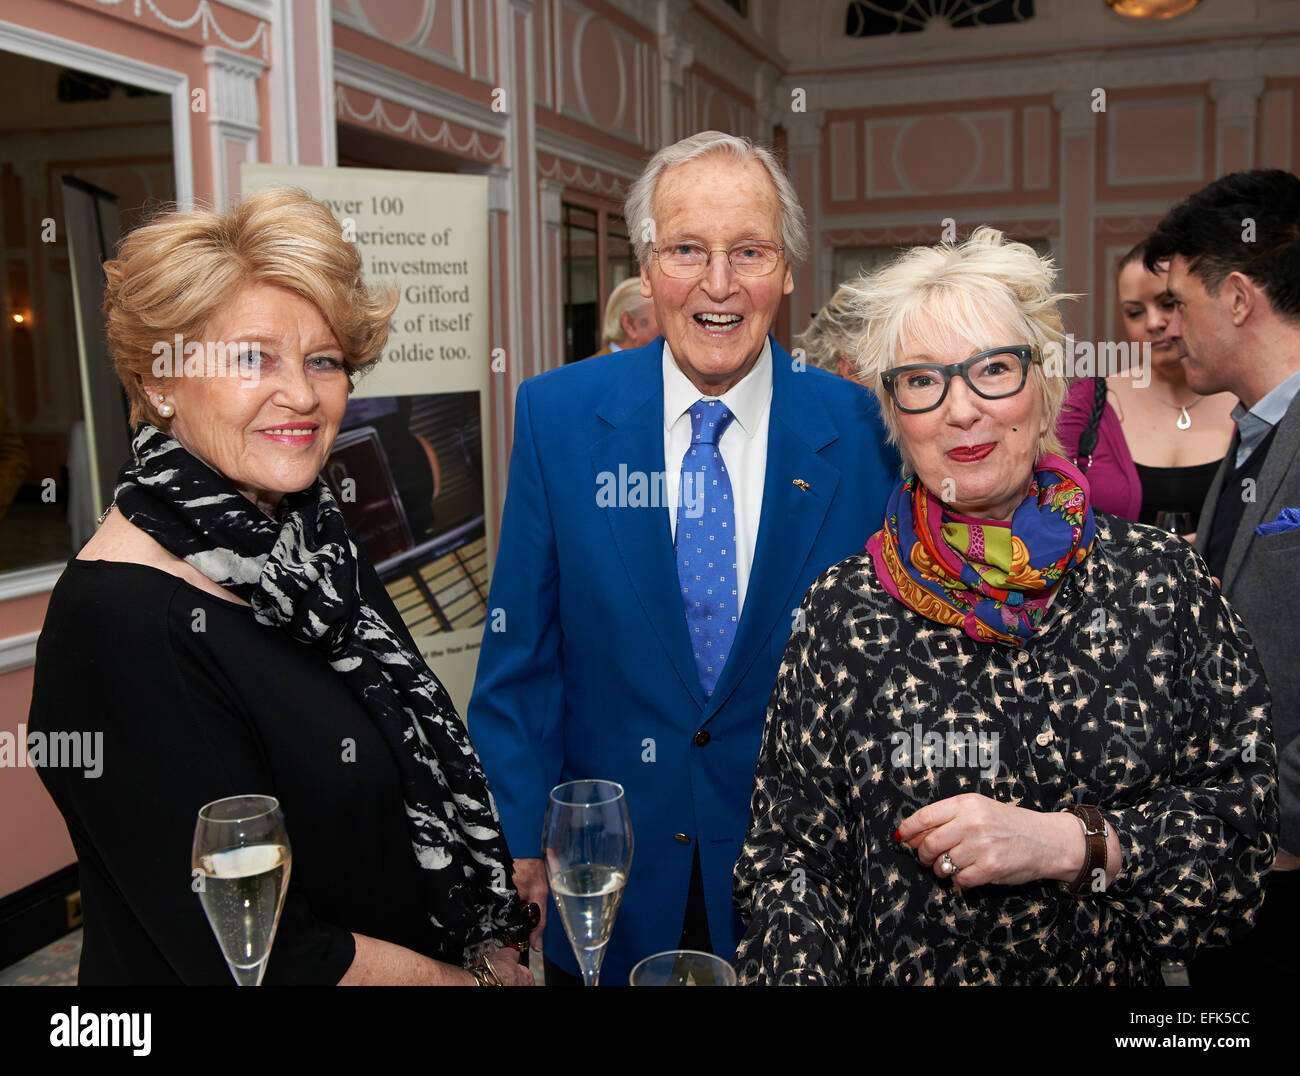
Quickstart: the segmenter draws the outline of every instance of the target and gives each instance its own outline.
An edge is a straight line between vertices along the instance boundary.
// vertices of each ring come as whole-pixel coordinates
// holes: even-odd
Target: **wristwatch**
[[[1094,806],[1077,804],[1065,809],[1069,813],[1074,814],[1080,821],[1084,831],[1086,845],[1084,862],[1077,877],[1065,887],[1072,893],[1084,893],[1092,890],[1094,876],[1097,869],[1101,870],[1104,884],[1108,855],[1108,827],[1099,810]]]

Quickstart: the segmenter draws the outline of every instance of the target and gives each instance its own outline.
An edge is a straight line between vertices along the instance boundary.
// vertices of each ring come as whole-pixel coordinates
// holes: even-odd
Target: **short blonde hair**
[[[159,416],[143,385],[153,377],[155,346],[180,336],[200,342],[208,322],[245,287],[259,282],[291,290],[317,307],[342,348],[349,379],[378,362],[398,298],[393,288],[367,288],[362,279],[362,260],[354,245],[343,238],[340,224],[327,207],[301,190],[273,187],[244,199],[224,214],[208,209],[168,209],[124,237],[116,258],[104,264],[107,281],[104,303],[108,343],[117,373],[130,399],[130,424],[146,422],[168,430],[170,421]]]
[[[602,341],[603,345],[608,346],[611,341],[621,343],[625,336],[621,321],[623,313],[631,313],[636,320],[645,321],[645,311],[651,306],[652,301],[640,294],[641,279],[638,274],[624,280],[612,290],[606,305]]]
[[[852,362],[855,342],[861,331],[860,323],[850,315],[848,307],[854,293],[847,284],[839,287],[826,305],[821,308],[805,330],[794,338],[796,345],[805,351],[805,363],[838,375],[840,355],[846,356]]]
[[[1030,343],[1039,359],[1065,340],[1059,302],[1076,296],[1052,292],[1056,272],[1051,257],[1040,257],[1029,245],[1008,240],[996,229],[980,226],[963,243],[911,248],[877,271],[846,284],[851,294],[847,313],[860,321],[860,332],[853,349],[860,378],[877,394],[890,442],[898,446],[906,474],[915,469],[901,440],[898,413],[882,382],[881,372],[896,365],[899,347],[905,339],[934,351],[955,338],[969,344],[973,352],[1011,343]],[[1039,440],[1038,456],[1064,454],[1055,429],[1068,386],[1063,375],[1049,373],[1042,360],[1030,366],[1027,387],[1038,393],[1047,417],[1047,430]],[[990,331],[998,324],[1011,325],[1023,338],[1013,340],[993,339]]]

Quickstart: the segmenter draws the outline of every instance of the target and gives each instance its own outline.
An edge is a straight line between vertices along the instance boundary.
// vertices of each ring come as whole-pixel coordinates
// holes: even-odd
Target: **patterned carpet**
[[[0,970],[0,986],[76,986],[82,943],[82,930],[78,929],[71,933],[11,966]]]

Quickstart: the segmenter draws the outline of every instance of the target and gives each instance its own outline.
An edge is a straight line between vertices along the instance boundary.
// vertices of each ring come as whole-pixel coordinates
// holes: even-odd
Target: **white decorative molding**
[[[0,21],[0,49],[164,93],[171,97],[172,150],[176,201],[184,208],[193,206],[194,184],[190,131],[191,117],[189,80],[185,74],[4,21]]]
[[[562,158],[555,157],[553,165],[548,168],[539,163],[538,174],[544,182],[549,181],[561,187],[573,187],[598,193],[621,201],[625,197],[628,184],[616,179],[610,183],[604,180],[599,171],[593,171],[592,179],[587,179],[583,167],[576,164],[572,170],[565,167],[565,163]]]
[[[337,145],[337,121],[333,110],[329,105],[335,86],[335,51],[333,37],[332,5],[331,0],[314,0],[317,53],[318,60],[316,70],[321,106],[318,121],[321,125],[322,165],[326,167],[336,167],[338,162]]]
[[[538,127],[536,131],[537,149],[580,165],[632,180],[638,176],[644,167],[644,160],[630,155],[622,155],[565,134]]]
[[[379,33],[370,22],[363,5],[356,0],[345,0],[342,4],[333,8],[332,15],[334,21],[407,53],[462,73],[466,72],[464,22],[464,0],[401,0],[407,8],[413,3],[423,4],[418,26],[407,42],[398,42]],[[449,5],[452,15],[453,52],[449,54],[421,44],[432,27],[439,3]]]
[[[270,111],[269,122],[272,161],[276,163],[303,164],[300,138],[314,126],[319,125],[321,161],[309,161],[331,167],[337,164],[336,120],[331,105],[333,94],[333,42],[331,0],[257,0],[271,7],[272,51],[268,81]],[[298,80],[299,70],[312,77],[322,106],[308,114],[303,111]],[[309,36],[303,32],[303,25],[310,25],[316,31]]]
[[[1013,158],[1013,115],[1010,109],[970,112],[955,108],[951,111],[865,122],[864,131],[866,189],[863,196],[869,199],[914,196],[931,196],[937,193],[952,195],[1011,191],[1014,187]],[[907,174],[901,160],[904,142],[910,132],[919,122],[934,118],[954,119],[966,127],[975,150],[972,161],[965,175],[954,180],[953,186],[941,192],[921,190]],[[872,192],[872,177],[875,173],[872,160],[872,131],[878,127],[895,127],[898,131],[893,144],[889,170],[900,185],[885,191]],[[975,178],[984,167],[987,151],[984,137],[974,125],[974,120],[997,119],[1002,125],[1001,182],[976,183]]]
[[[1239,78],[1217,79],[1210,81],[1209,93],[1217,108],[1217,114],[1220,121],[1244,121],[1254,124],[1258,102],[1265,89],[1265,79],[1260,75]]]
[[[339,117],[349,119],[366,126],[372,125],[395,134],[413,136],[418,140],[439,148],[452,150],[460,154],[490,161],[502,157],[504,142],[498,144],[494,150],[489,151],[479,138],[479,132],[471,130],[468,140],[461,142],[454,135],[447,120],[432,131],[425,130],[418,110],[408,108],[406,118],[399,123],[389,116],[383,98],[377,98],[367,112],[363,113],[354,108],[348,99],[345,85],[339,84],[336,90],[336,101]],[[425,118],[436,122],[436,117]]]
[[[1090,85],[1085,85],[1087,79],[1078,79],[1076,75],[1069,86],[1054,90],[1051,96],[1053,110],[1059,115],[1061,133],[1064,138],[1091,137],[1096,129],[1098,112],[1094,110],[1094,89],[1106,89],[1095,85],[1095,81]]]
[[[244,147],[244,160],[255,163],[258,159],[258,137],[260,130],[260,114],[256,84],[266,66],[261,61],[230,50],[208,45],[203,51],[203,58],[208,67],[208,108],[210,137],[213,156],[213,183],[215,203],[218,207],[224,206],[235,192],[228,189],[230,147],[232,143]]]
[[[491,213],[506,213],[511,209],[510,192],[510,170],[502,165],[490,165],[486,166],[469,166],[459,170],[463,174],[488,176],[488,208]]]
[[[916,63],[881,71],[861,70],[812,75],[787,72],[782,81],[787,86],[822,85],[820,101],[842,108],[860,104],[871,108],[1009,97],[1014,98],[1051,94],[1058,112],[1080,123],[1096,121],[1090,110],[1091,91],[1161,87],[1220,77],[1294,77],[1300,73],[1300,36],[1291,36],[1276,44],[1244,45],[1231,53],[1248,66],[1243,70],[1234,69],[1231,61],[1196,45],[1178,44],[1140,50],[1119,50],[1113,53],[1073,52],[1024,57],[1014,61],[974,61],[962,64]]]
[[[1236,168],[1250,168],[1256,164],[1256,118],[1260,100],[1265,90],[1265,80],[1261,75],[1243,77],[1218,79],[1210,82],[1209,93],[1216,106],[1215,159],[1215,174],[1222,174],[1233,169],[1226,159],[1226,134],[1234,131],[1243,140],[1244,160],[1235,163]]]
[[[173,18],[159,9],[153,0],[143,0],[143,4],[158,21],[172,29],[179,30],[192,28],[196,23],[200,24],[203,40],[208,41],[211,33],[231,49],[246,50],[260,42],[263,61],[268,59],[268,38],[266,21],[261,23],[253,35],[242,41],[231,37],[220,26],[207,0],[200,0],[196,9],[188,18],[182,19]],[[262,5],[235,2],[229,5],[261,18],[267,17],[261,12]],[[119,7],[127,0],[94,0],[102,7]],[[142,0],[133,0],[133,13],[137,19],[142,17]]]
[[[33,666],[35,662],[37,641],[39,637],[39,632],[30,632],[22,635],[0,639],[0,675],[16,671]]]
[[[562,202],[565,184],[545,177],[539,184],[541,199],[541,212],[543,223],[548,227],[558,228],[562,225],[563,219]]]
[[[429,83],[411,77],[356,55],[340,51],[334,56],[334,78],[337,85],[348,86],[436,119],[445,119],[465,127],[504,138],[508,114],[494,111],[489,107]]]
[[[223,48],[208,46],[203,49],[204,62],[208,64],[209,82],[209,121],[214,124],[221,124],[242,135],[256,135],[260,130],[260,114],[257,92],[257,82],[266,66],[263,62]]]
[[[611,34],[615,42],[614,55],[618,71],[618,86],[600,87],[600,94],[617,94],[618,110],[612,121],[598,126],[616,137],[626,137],[622,129],[626,115],[640,89],[640,60],[643,47],[640,41],[621,27],[602,19],[570,0],[556,0],[560,8],[567,7],[576,14],[576,23],[571,41],[557,32],[552,38],[557,69],[568,70],[572,77],[576,100],[570,100],[565,91],[565,78],[557,78],[555,87],[556,111],[581,123],[596,126],[591,110],[580,62],[584,38],[592,24],[599,24]],[[639,109],[634,118],[632,137],[638,145],[644,137]],[[632,68],[629,72],[627,57],[630,53]],[[558,29],[560,14],[557,10],[556,23]]]
[[[469,74],[471,78],[491,84],[495,82],[495,60],[489,36],[488,40],[489,44],[484,59],[484,66],[480,69],[475,50],[478,0],[467,0],[465,11],[467,26],[466,39],[468,43],[467,54],[469,65]],[[546,66],[544,79],[549,82],[551,54],[549,50],[543,50]],[[491,16],[488,4],[484,4],[483,17],[490,27]],[[543,93],[544,103],[549,106],[550,98]]]
[[[271,153],[273,163],[299,164],[297,95],[295,87],[295,50],[292,46],[293,36],[293,0],[266,0],[274,8],[270,18],[273,27],[272,42],[271,75],[269,83]]]
[[[0,573],[0,603],[35,594],[46,593],[52,590],[66,566],[65,560],[31,568],[8,571]]]

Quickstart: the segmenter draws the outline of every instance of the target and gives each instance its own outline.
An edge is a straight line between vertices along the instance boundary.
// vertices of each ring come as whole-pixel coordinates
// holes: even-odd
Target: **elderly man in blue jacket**
[[[524,382],[518,391],[508,486],[484,639],[467,718],[501,814],[522,896],[549,905],[540,836],[549,792],[557,783],[589,777],[623,785],[635,834],[635,854],[601,974],[604,983],[626,983],[630,968],[646,955],[677,948],[701,949],[731,960],[740,935],[731,899],[731,872],[746,833],[753,773],[769,695],[804,592],[823,569],[861,549],[880,524],[897,463],[867,391],[794,359],[768,334],[807,248],[805,218],[786,174],[769,151],[731,135],[705,131],[659,151],[630,191],[626,211],[641,268],[641,293],[652,300],[662,336],[644,347],[548,372]],[[579,968],[555,914],[542,925],[547,982],[573,982]]]

